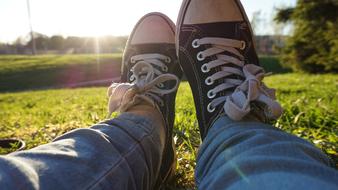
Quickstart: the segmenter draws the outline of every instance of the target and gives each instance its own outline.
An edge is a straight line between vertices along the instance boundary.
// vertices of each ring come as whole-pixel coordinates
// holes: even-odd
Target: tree
[[[83,40],[79,37],[69,36],[71,37],[67,37],[65,40],[64,44],[65,48],[81,48],[83,45]]]
[[[54,36],[52,36],[49,40],[49,48],[53,50],[63,50],[64,46],[64,38],[62,36],[56,35]]]
[[[49,40],[48,36],[45,35],[40,33],[34,32],[34,40],[32,39],[30,39],[28,43],[27,42],[26,47],[32,47],[32,44],[35,43],[36,49],[39,50],[47,50],[48,48],[48,40]]]
[[[337,40],[338,32],[338,0],[298,0],[295,8],[280,9],[274,19],[278,22],[291,22],[294,26],[294,33],[287,41],[287,45],[283,51],[282,60],[284,63],[290,66],[295,70],[299,70],[312,73],[333,72],[338,72],[338,38]]]

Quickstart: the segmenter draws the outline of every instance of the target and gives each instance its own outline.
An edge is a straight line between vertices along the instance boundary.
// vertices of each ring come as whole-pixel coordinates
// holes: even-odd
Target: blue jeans
[[[142,109],[122,114],[118,117],[87,129],[78,129],[57,138],[51,143],[28,150],[14,153],[0,157],[0,189],[146,189],[152,188],[159,173],[164,145],[165,131],[160,115],[154,111]],[[338,190],[338,173],[332,166],[329,159],[319,150],[310,143],[265,124],[253,122],[234,122],[223,116],[212,126],[199,151],[196,172],[196,183],[199,189],[291,189],[331,189]]]

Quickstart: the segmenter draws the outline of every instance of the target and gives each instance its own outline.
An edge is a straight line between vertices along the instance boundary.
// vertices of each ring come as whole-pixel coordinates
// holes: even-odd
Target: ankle
[[[162,113],[154,106],[147,102],[142,102],[138,104],[131,107],[125,112],[130,113],[137,115],[149,118],[150,119],[158,125],[164,126],[164,123]]]

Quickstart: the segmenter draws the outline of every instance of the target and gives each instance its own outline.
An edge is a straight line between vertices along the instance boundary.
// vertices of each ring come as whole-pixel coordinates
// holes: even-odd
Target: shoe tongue
[[[135,55],[148,54],[160,54],[171,57],[174,55],[175,55],[175,45],[173,44],[162,43],[160,44],[142,44],[132,45],[127,48],[131,51],[127,51],[129,52],[129,54],[125,54],[124,57],[130,57]],[[164,65],[165,63],[168,67],[168,64],[164,62]]]
[[[240,21],[235,22],[221,22],[213,23],[201,24],[195,25],[200,29],[199,32],[201,32],[201,37],[215,37],[233,39],[238,40],[242,40],[246,42],[246,48],[243,52],[247,65],[248,63],[252,64],[259,65],[259,61],[256,53],[254,45],[253,38],[249,25],[244,21]]]
[[[241,40],[241,36],[240,27],[245,22],[217,22],[215,23],[211,23],[199,24],[195,25],[198,29],[199,27],[200,38],[208,37],[217,38],[223,38],[237,40]],[[229,52],[225,51],[220,54],[222,54],[239,58],[239,57]],[[214,56],[210,61],[216,59],[216,56]],[[209,48],[213,46],[209,45],[208,44]]]
[[[131,45],[129,48],[134,50],[136,52],[133,54],[144,54],[155,53],[159,53],[159,54],[167,52],[168,47],[173,46],[173,47],[176,45],[172,44],[162,43],[159,43],[155,44],[143,44]]]
[[[241,24],[240,22],[218,22],[214,23],[198,24],[197,26],[201,29],[203,37],[216,37],[223,38],[236,39],[240,39],[239,29]]]

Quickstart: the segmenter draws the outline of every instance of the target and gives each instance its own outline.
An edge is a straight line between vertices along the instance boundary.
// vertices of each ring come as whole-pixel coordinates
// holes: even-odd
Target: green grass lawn
[[[120,66],[122,54],[101,54],[97,55],[93,54],[77,55],[43,55],[33,56],[11,55],[0,55],[0,92],[4,92],[19,91],[33,89],[43,89],[51,87],[60,87],[70,85],[81,82],[114,78],[120,76]],[[290,71],[281,67],[277,57],[271,56],[261,56],[260,59],[262,65],[266,70],[267,72],[282,73]]]
[[[32,56],[28,55],[0,55],[0,73],[16,73],[22,71],[37,69],[53,68],[61,66],[85,64],[101,64],[114,59],[120,60],[122,55],[119,53],[115,54],[101,54],[97,55],[93,54],[80,54],[58,55],[50,55],[52,54]]]
[[[106,88],[86,88],[82,89],[74,89],[54,90],[8,93],[0,93],[0,138],[15,137],[19,137],[26,141],[28,148],[34,147],[41,144],[47,143],[57,136],[72,129],[89,126],[105,118],[107,113],[106,108],[107,101],[106,94]],[[338,75],[313,75],[291,74],[284,74],[271,76],[265,79],[266,83],[270,86],[277,88],[278,92],[277,95],[285,110],[284,114],[274,125],[279,128],[303,138],[309,140],[326,153],[337,162],[338,107],[337,103],[338,95]],[[193,179],[193,174],[197,150],[200,143],[199,135],[191,91],[187,83],[183,82],[180,87],[177,97],[175,127],[174,132],[178,157],[177,173],[175,182],[172,186],[188,188],[194,186]],[[5,150],[1,150],[3,154]]]
[[[0,55],[0,91],[13,91],[44,88],[54,86],[60,86],[82,82],[96,80],[111,78],[118,76],[120,72],[121,54],[100,54],[99,55],[91,54],[77,55],[79,54],[69,55],[42,55],[34,56],[12,55]]]

